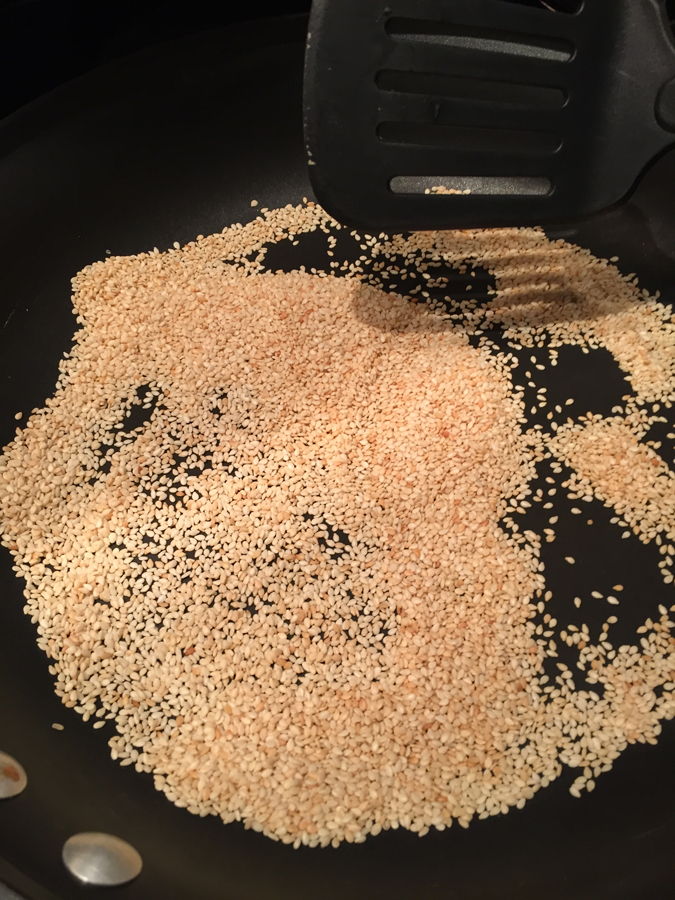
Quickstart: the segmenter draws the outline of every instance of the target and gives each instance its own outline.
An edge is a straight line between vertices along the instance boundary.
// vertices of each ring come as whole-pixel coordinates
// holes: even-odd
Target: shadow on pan
[[[665,900],[675,895],[675,768],[675,730],[666,724],[658,747],[632,746],[581,802],[568,795],[569,772],[521,810],[420,839],[403,829],[334,850],[293,850],[238,826],[194,817],[169,803],[147,778],[110,760],[107,729],[95,732],[55,698],[45,656],[35,646],[34,628],[23,614],[22,585],[14,578],[8,553],[0,554],[0,747],[20,760],[29,774],[29,787],[17,798],[0,802],[0,878],[31,900],[67,900],[101,895],[113,900],[366,900]],[[79,268],[110,253],[128,254],[188,240],[252,218],[251,197],[271,208],[310,196],[302,144],[301,91],[305,21],[301,16],[212,31],[152,49],[93,72],[25,108],[0,125],[0,438],[3,445],[14,436],[14,412],[41,406],[54,389],[60,355],[68,348],[75,326],[69,302],[69,280]],[[650,171],[629,203],[589,222],[561,225],[555,235],[586,245],[601,256],[620,255],[622,270],[638,273],[643,284],[671,302],[675,285],[675,157],[666,156]],[[131,842],[144,856],[141,877],[123,888],[84,889],[70,878],[61,864],[61,847],[70,834],[89,830],[113,832]],[[614,388],[602,365],[592,372],[599,404]],[[290,256],[275,261],[275,268],[292,268],[300,261]],[[51,729],[53,721],[65,724],[62,733]]]

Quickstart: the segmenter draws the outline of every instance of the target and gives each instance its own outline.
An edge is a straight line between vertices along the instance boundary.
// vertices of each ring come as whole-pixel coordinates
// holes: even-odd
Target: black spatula
[[[540,224],[591,214],[621,201],[649,162],[675,142],[675,52],[663,0],[313,0],[305,73],[305,130],[311,180],[319,202],[341,222],[386,231]]]

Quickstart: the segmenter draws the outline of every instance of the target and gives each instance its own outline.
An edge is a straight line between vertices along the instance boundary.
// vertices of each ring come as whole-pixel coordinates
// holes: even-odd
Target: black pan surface
[[[0,748],[18,758],[29,773],[29,786],[20,797],[0,802],[0,878],[32,900],[106,897],[110,900],[509,900],[669,900],[675,895],[675,726],[666,722],[658,746],[630,746],[593,793],[575,801],[567,792],[574,775],[568,772],[519,811],[419,838],[402,829],[337,849],[291,849],[234,824],[194,817],[169,803],[147,777],[110,760],[107,728],[95,732],[54,696],[46,657],[36,648],[34,627],[23,613],[22,584],[13,576],[9,553],[0,555]],[[13,439],[16,411],[41,406],[55,387],[58,359],[69,346],[75,327],[69,300],[71,276],[86,264],[103,257],[169,246],[252,218],[251,197],[271,208],[310,196],[302,145],[301,90],[305,19],[292,17],[206,33],[160,47],[96,71],[30,105],[0,125],[0,444]],[[623,271],[639,273],[643,286],[659,290],[669,303],[675,296],[675,159],[667,155],[650,169],[630,202],[591,221],[561,226],[557,233],[604,256],[619,254]],[[127,839],[143,854],[144,868],[138,880],[122,888],[86,889],[72,880],[60,862],[61,845],[73,832],[107,831]],[[649,614],[656,602],[675,603],[675,591],[653,576],[650,550],[631,540],[617,545],[609,529],[599,532],[598,565],[610,574],[621,571],[627,591],[649,586]],[[582,369],[571,359],[566,376],[592,399],[594,413],[610,411],[622,375],[601,355],[590,354]],[[315,264],[309,242],[285,259],[277,253],[274,267]],[[51,729],[53,721],[65,724],[63,733]],[[596,516],[612,515],[597,504]]]

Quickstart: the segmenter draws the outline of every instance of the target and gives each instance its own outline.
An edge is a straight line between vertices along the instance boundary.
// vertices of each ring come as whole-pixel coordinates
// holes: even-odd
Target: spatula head
[[[312,185],[320,203],[339,220],[355,226],[387,231],[545,224],[587,215],[622,201],[651,160],[675,141],[675,52],[663,0],[314,0],[308,37],[305,77],[305,134]]]

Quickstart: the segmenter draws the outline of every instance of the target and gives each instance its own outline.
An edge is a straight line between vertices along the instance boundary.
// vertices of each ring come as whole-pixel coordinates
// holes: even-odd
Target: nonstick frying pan
[[[8,552],[0,554],[0,749],[16,757],[28,772],[28,788],[18,797],[0,802],[0,879],[31,900],[105,897],[109,900],[509,900],[668,900],[675,895],[675,727],[666,722],[658,746],[630,746],[592,793],[576,801],[567,791],[575,775],[569,771],[520,810],[421,838],[402,829],[337,849],[292,849],[236,825],[195,817],[168,802],[147,777],[109,759],[109,728],[94,731],[54,696],[46,657],[35,646],[35,628],[23,613],[22,583],[14,577]],[[0,124],[0,435],[3,446],[13,438],[16,411],[40,407],[53,390],[61,354],[68,349],[76,325],[70,307],[70,277],[96,259],[181,243],[252,217],[251,198],[270,208],[310,197],[302,138],[302,79],[305,18],[286,18],[209,32],[156,48],[98,70],[33,103]],[[671,302],[675,291],[675,158],[666,155],[647,174],[629,202],[594,219],[561,227],[556,233],[603,256],[619,255],[624,272],[637,272],[643,285]],[[106,831],[130,841],[144,857],[140,878],[122,888],[83,888],[63,868],[60,851],[67,837],[82,831]],[[650,595],[643,620],[657,602],[675,603],[675,592],[654,577],[640,541],[615,542],[609,528],[601,534],[598,566],[623,568],[627,593],[645,588]],[[564,371],[594,412],[607,413],[624,381],[606,354],[591,354],[580,363],[575,357]],[[274,268],[322,264],[310,242],[275,252]],[[612,513],[597,503],[597,519]]]

